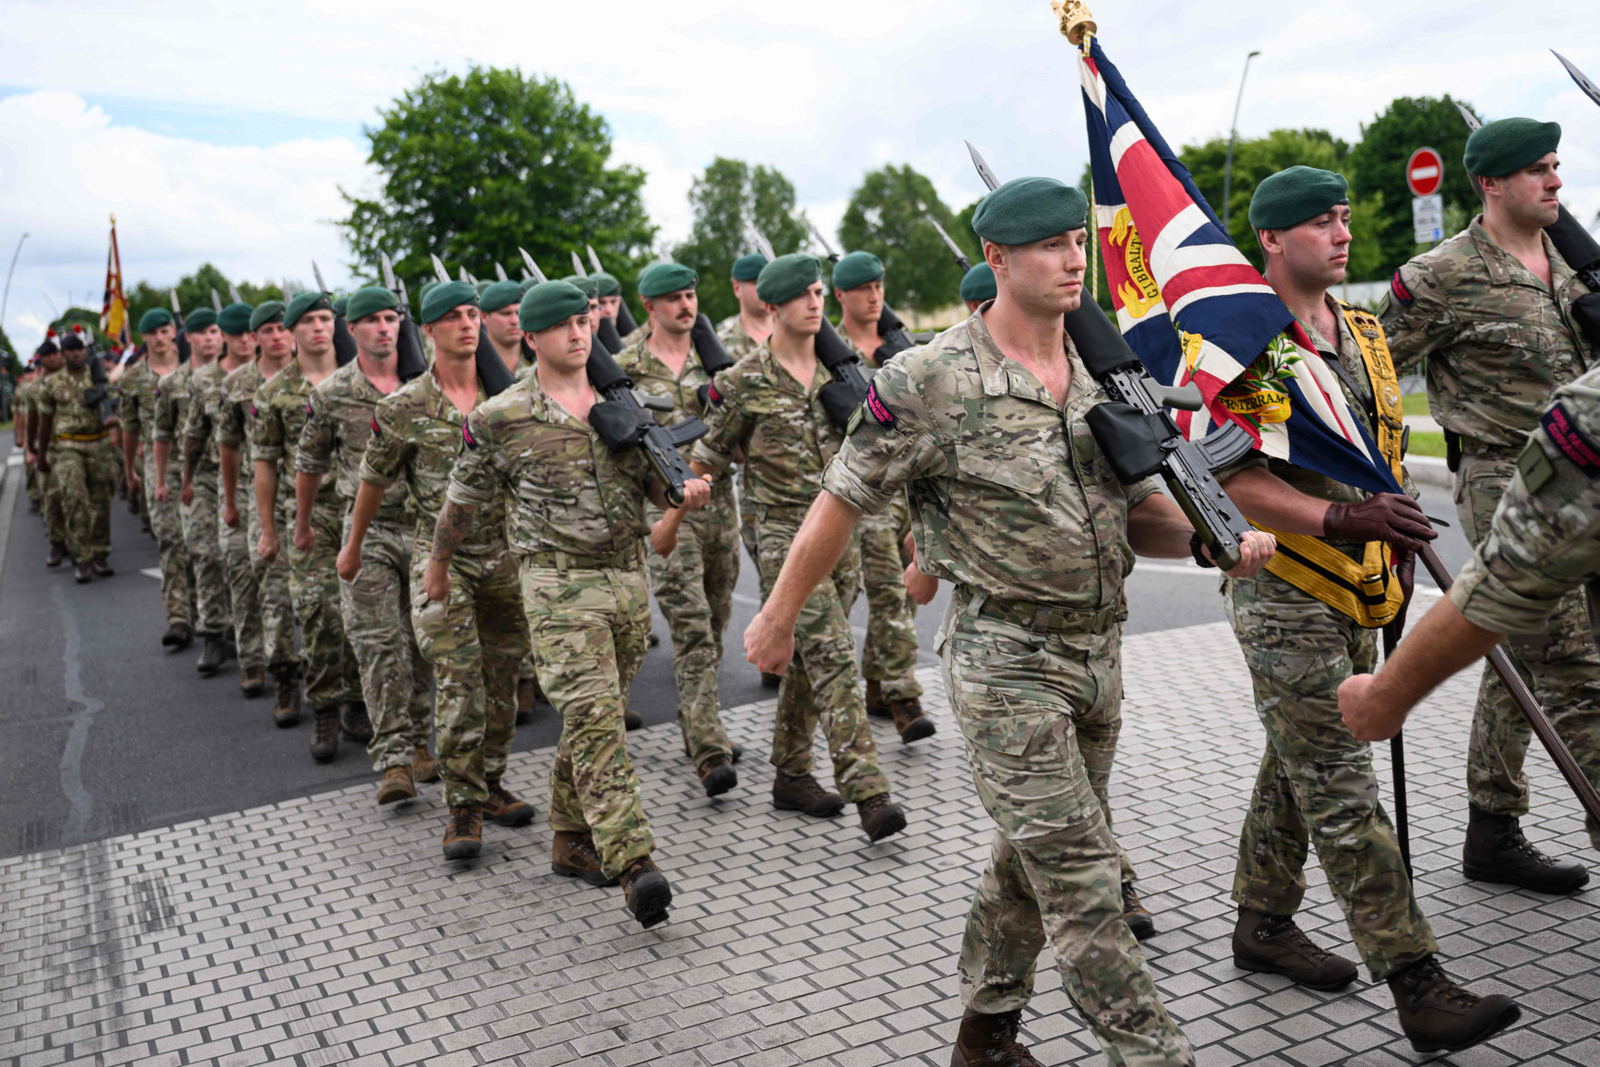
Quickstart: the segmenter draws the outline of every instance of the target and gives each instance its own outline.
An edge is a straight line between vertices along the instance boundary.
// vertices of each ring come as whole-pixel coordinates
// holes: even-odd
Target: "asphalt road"
[[[333,763],[316,765],[308,756],[309,715],[295,729],[279,730],[270,723],[271,696],[247,700],[240,695],[235,664],[208,680],[194,670],[199,647],[168,655],[158,643],[166,623],[160,606],[156,546],[120,500],[113,505],[113,577],[78,587],[68,566],[46,569],[43,524],[27,512],[20,466],[8,466],[0,503],[0,781],[0,856],[28,852],[254,807],[375,778],[363,750],[346,741]],[[1129,581],[1129,633],[1171,629],[1223,619],[1216,575],[1185,562],[1140,561]],[[759,593],[754,565],[746,558],[739,578],[719,681],[722,704],[732,706],[772,697],[743,657],[741,635],[757,608]],[[663,644],[649,652],[631,693],[633,704],[650,724],[673,720],[677,706],[668,627],[657,613],[656,628]],[[517,749],[554,744],[560,724],[553,710],[543,705],[517,735]],[[924,665],[936,664],[930,650],[949,593],[917,615]],[[1458,529],[1442,533],[1439,552],[1454,571],[1468,554]],[[1447,492],[1429,489],[1423,499],[1430,514],[1455,520]],[[866,616],[864,599],[851,616],[859,639]],[[543,784],[527,782],[523,788],[537,800]]]

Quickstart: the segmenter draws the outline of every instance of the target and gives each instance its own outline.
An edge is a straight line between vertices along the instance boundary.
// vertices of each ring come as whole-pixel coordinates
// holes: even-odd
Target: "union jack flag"
[[[1245,428],[1262,452],[1372,492],[1401,491],[1377,446],[1350,411],[1335,373],[1274,291],[1235,246],[1181,164],[1094,38],[1089,56],[1079,53],[1096,207],[1095,223],[1119,328],[1154,378],[1176,386],[1195,381],[1211,419],[1177,411],[1175,418],[1186,434],[1195,438],[1230,420]]]

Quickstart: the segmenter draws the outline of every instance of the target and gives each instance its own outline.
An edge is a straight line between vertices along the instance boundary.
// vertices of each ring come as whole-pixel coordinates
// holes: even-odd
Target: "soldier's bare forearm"
[[[843,500],[824,490],[812,504],[790,548],[772,592],[762,610],[769,618],[791,628],[809,597],[819,583],[827,578],[848,546],[851,535],[862,514]]]
[[[219,445],[219,464],[224,500],[231,501],[236,498],[241,459],[240,450],[238,446]]]
[[[275,462],[259,459],[256,463],[256,471],[254,483],[259,522],[263,533],[276,538],[275,513],[275,502],[278,486],[278,471]]]
[[[1222,487],[1244,515],[1266,526],[1285,533],[1321,535],[1329,503],[1298,491],[1264,468],[1252,467],[1241,471],[1228,479]]]
[[[184,448],[185,462],[184,479],[186,483],[192,482],[204,449],[204,441],[187,435],[184,439]]]
[[[476,508],[446,500],[435,526],[433,547],[429,558],[436,561],[448,562],[470,531]]]
[[[158,440],[154,442],[153,458],[154,462],[154,471],[157,484],[161,485],[166,483],[167,467],[171,451],[171,442]]]

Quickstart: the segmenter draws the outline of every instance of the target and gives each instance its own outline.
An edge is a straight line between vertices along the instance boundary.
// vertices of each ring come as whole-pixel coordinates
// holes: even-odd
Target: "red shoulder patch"
[[[723,402],[723,398],[719,392],[714,382],[708,384],[708,396],[712,403],[720,406]]]
[[[868,414],[880,425],[887,428],[893,427],[896,422],[896,416],[883,402],[876,391],[876,382],[872,382],[868,389],[865,401],[865,406]]]
[[[463,423],[462,430],[463,439],[467,447],[474,449],[477,447],[477,443],[472,433],[469,421]]]
[[[1390,285],[1391,292],[1396,300],[1403,306],[1408,306],[1414,301],[1415,297],[1404,283],[1398,268],[1391,278]]]
[[[371,420],[370,425],[371,431],[374,436],[381,436],[381,432],[375,416]]]
[[[1564,405],[1559,403],[1540,417],[1540,424],[1550,439],[1569,461],[1591,479],[1600,473],[1600,449],[1584,435],[1572,421]]]

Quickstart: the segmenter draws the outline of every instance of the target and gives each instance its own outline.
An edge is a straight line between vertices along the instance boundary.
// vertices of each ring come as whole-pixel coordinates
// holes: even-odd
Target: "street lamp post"
[[[8,272],[3,296],[0,296],[0,325],[4,322],[5,310],[9,296],[9,291],[15,266],[23,243],[31,234],[24,232],[19,239]]]
[[[1245,81],[1251,60],[1260,54],[1259,50],[1248,53],[1236,101],[1235,109],[1230,127],[1230,135],[1225,164],[1223,198],[1221,217],[1224,233],[1228,234],[1229,207],[1231,192],[1231,169],[1237,133],[1237,120],[1240,108]]]

